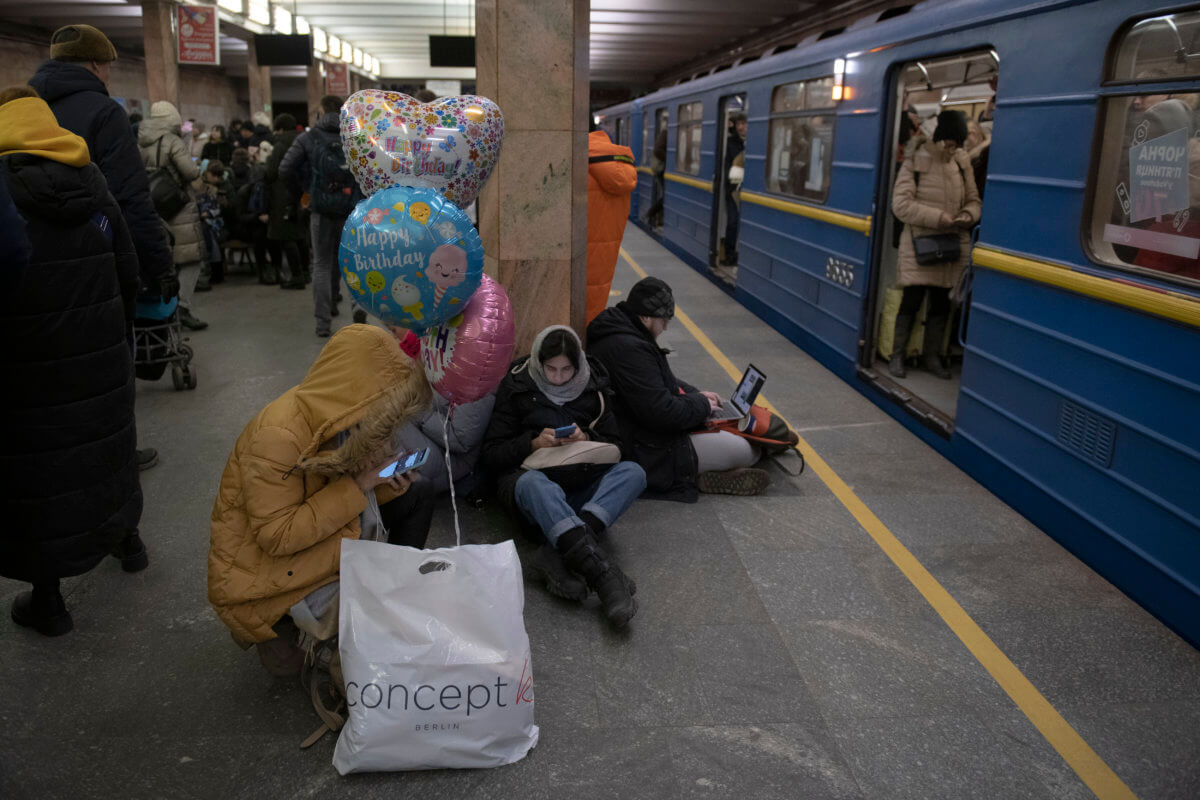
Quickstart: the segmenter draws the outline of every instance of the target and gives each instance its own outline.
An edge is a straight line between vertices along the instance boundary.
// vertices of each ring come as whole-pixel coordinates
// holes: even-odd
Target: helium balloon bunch
[[[512,305],[500,284],[483,274],[483,242],[463,209],[474,201],[497,163],[504,132],[503,117],[497,105],[487,98],[471,95],[446,97],[427,104],[397,92],[365,89],[349,96],[340,113],[340,134],[348,165],[366,199],[359,202],[343,227],[339,251],[339,268],[354,301],[390,326],[408,328],[420,337],[419,357],[435,390],[454,406],[480,399],[496,388],[511,359],[515,339]]]

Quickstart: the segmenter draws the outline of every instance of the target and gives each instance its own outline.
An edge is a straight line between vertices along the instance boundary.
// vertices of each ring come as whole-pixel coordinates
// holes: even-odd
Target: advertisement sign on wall
[[[191,6],[183,5],[177,7],[177,22],[178,64],[220,65],[220,52],[218,36],[218,21],[215,6]]]
[[[349,66],[344,63],[326,63],[326,94],[339,96],[344,98],[350,94],[350,83]]]

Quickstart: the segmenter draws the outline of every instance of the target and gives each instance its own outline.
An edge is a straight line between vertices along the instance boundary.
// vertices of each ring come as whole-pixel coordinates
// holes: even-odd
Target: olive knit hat
[[[113,45],[103,32],[90,25],[77,24],[63,27],[54,32],[51,39],[50,56],[54,60],[83,62],[90,61],[105,63],[117,60],[117,53]]]

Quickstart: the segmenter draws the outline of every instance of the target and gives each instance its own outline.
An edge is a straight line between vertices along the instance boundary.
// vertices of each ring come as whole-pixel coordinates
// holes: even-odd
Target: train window
[[[677,130],[676,171],[698,176],[700,169],[703,104],[698,101],[677,106]]]
[[[1154,77],[1169,79],[1200,76],[1200,12],[1192,11],[1145,19],[1133,25],[1122,38],[1112,65],[1111,80],[1142,80]]]
[[[625,128],[622,118],[618,118],[614,121],[615,127],[615,135],[612,141],[616,144],[625,144],[622,140],[625,132]]]
[[[779,85],[773,90],[768,135],[769,149],[766,167],[766,184],[769,191],[791,195],[823,203],[828,193],[831,173],[832,149],[835,115],[824,110],[834,106],[832,98],[833,78],[827,77],[808,81]]]
[[[1197,136],[1200,96],[1191,85],[1197,73],[1194,60],[1200,57],[1195,51],[1200,43],[1200,11],[1143,20],[1131,27],[1119,41],[1109,79],[1137,81],[1149,85],[1144,91],[1123,96],[1109,96],[1102,100],[1100,157],[1091,185],[1091,216],[1085,238],[1092,257],[1101,263],[1193,285],[1200,285],[1200,140]],[[1188,80],[1175,91],[1171,84],[1182,79]]]

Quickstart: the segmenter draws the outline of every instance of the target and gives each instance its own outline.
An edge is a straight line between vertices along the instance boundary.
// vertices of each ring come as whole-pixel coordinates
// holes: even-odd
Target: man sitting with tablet
[[[647,497],[695,503],[699,492],[744,495],[759,495],[769,483],[767,472],[753,467],[762,453],[747,440],[729,432],[705,432],[706,423],[717,414],[723,403],[716,392],[699,390],[675,376],[667,363],[666,352],[655,343],[675,314],[672,289],[663,280],[649,276],[633,286],[626,300],[604,310],[587,327],[588,352],[607,368],[615,394],[614,405],[628,451],[647,473]],[[734,393],[749,408],[764,378],[753,366],[743,377],[744,391]]]

